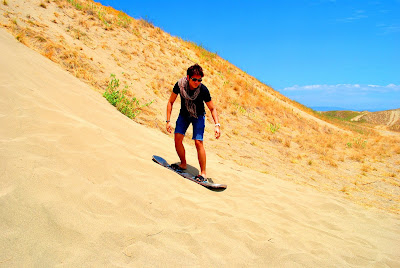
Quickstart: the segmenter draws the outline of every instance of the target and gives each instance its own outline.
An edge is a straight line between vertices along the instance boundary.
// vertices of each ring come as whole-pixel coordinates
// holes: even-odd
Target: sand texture
[[[312,189],[244,168],[209,152],[208,157],[208,175],[218,182],[227,184],[228,188],[222,192],[213,192],[183,178],[150,161],[153,154],[162,156],[170,162],[178,161],[171,136],[138,124],[121,114],[99,94],[49,60],[19,43],[2,28],[0,38],[0,267],[201,267],[385,267],[400,267],[400,225],[399,216],[359,206],[331,194],[324,194]],[[187,148],[189,164],[198,169],[196,153],[193,147]]]

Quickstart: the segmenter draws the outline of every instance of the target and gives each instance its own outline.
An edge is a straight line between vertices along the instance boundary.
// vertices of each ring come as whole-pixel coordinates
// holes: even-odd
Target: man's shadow
[[[193,175],[194,176],[199,175],[200,173],[198,169],[191,165],[187,164],[187,169],[183,171],[186,171],[184,172],[189,173]]]

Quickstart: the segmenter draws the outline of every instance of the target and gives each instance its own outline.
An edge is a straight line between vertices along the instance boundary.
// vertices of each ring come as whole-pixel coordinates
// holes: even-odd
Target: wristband
[[[218,124],[215,124],[215,126],[221,126],[220,123],[216,123]]]
[[[170,120],[166,120],[166,123],[170,122]]]

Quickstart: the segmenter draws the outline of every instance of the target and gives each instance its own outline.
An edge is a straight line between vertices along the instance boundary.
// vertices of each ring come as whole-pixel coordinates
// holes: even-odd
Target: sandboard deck
[[[157,163],[171,170],[185,178],[203,186],[212,189],[226,189],[227,187],[227,185],[223,184],[219,184],[211,182],[200,182],[196,180],[194,175],[183,171],[178,171],[172,168],[166,160],[159,156],[153,155],[152,160]]]

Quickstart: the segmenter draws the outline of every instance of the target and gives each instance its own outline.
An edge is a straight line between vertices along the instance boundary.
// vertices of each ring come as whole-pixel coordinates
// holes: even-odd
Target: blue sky
[[[400,108],[400,0],[371,1],[367,0],[322,0],[242,1],[127,1],[99,0],[103,5],[107,5],[123,11],[135,18],[144,18],[172,35],[194,42],[219,55],[256,78],[287,96],[309,107],[337,107],[354,110],[368,110],[373,111]]]

